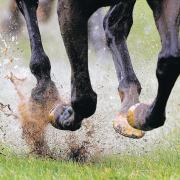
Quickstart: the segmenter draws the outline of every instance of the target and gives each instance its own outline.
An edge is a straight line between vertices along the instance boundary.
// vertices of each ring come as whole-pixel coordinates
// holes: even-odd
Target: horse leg
[[[23,136],[26,141],[35,152],[40,153],[44,153],[41,151],[47,149],[47,145],[44,138],[45,127],[47,126],[48,122],[48,115],[50,110],[53,106],[55,101],[59,101],[58,93],[53,82],[51,81],[50,72],[51,67],[49,59],[45,53],[43,47],[37,21],[36,11],[38,6],[38,0],[28,1],[30,0],[16,0],[18,6],[24,17],[26,21],[30,41],[31,49],[31,55],[30,67],[31,71],[37,79],[37,85],[32,91],[31,97],[29,101],[24,101],[19,103],[19,109],[20,119],[22,126],[23,132]]]
[[[165,122],[165,110],[168,99],[172,89],[180,73],[180,43],[179,36],[180,14],[180,0],[164,0],[160,1],[152,0],[148,0],[148,2],[153,11],[155,22],[161,38],[162,49],[159,55],[156,73],[159,85],[158,86],[158,90],[157,95],[154,101],[151,105],[138,104],[130,108],[129,113],[128,121],[130,125],[136,128],[144,130],[151,130],[158,127],[162,126]]]
[[[61,33],[63,38],[64,42],[71,65],[71,106],[65,107],[65,110],[72,106],[73,110],[74,118],[72,119],[68,119],[64,122],[67,129],[72,129],[73,126],[76,129],[80,128],[82,120],[89,117],[94,113],[96,109],[97,97],[96,93],[92,89],[88,68],[88,36],[87,23],[90,16],[96,9],[94,10],[87,6],[86,2],[82,2],[71,0],[59,0],[58,7],[58,15]],[[58,117],[60,125],[62,121],[61,117],[55,112],[58,112],[58,106],[52,113],[52,119],[54,115],[54,122]],[[87,9],[91,9],[91,11]]]
[[[41,37],[37,21],[36,10],[37,12],[38,2],[40,1],[36,0],[31,1],[25,0],[16,0],[17,4],[25,19],[27,26],[30,41],[31,49],[31,56],[30,67],[31,71],[34,75],[36,78],[39,85],[42,81],[50,80],[50,71],[51,67],[49,59],[45,53],[41,40]]]
[[[17,4],[25,19],[27,26],[30,41],[31,49],[31,55],[30,68],[32,73],[35,77],[37,81],[37,83],[36,87],[32,90],[31,99],[34,101],[39,103],[43,105],[45,103],[51,98],[53,102],[60,100],[59,95],[54,83],[52,82],[50,74],[51,66],[49,59],[45,52],[41,41],[41,37],[38,25],[37,17],[36,13],[38,6],[38,0],[29,1],[27,0],[16,0]],[[49,95],[48,93],[49,90]]]
[[[125,136],[133,138],[141,138],[144,134],[143,132],[135,129],[130,126],[127,121],[127,113],[129,108],[133,105],[139,102],[139,95],[141,91],[141,86],[134,72],[130,58],[126,42],[127,37],[129,33],[133,23],[133,19],[132,15],[135,2],[135,0],[128,0],[126,1],[121,1],[116,5],[111,7],[104,20],[104,24],[105,32],[107,40],[107,43],[112,53],[117,75],[119,81],[119,85],[118,89],[119,93],[122,103],[120,111],[114,123],[114,129],[119,133]]]

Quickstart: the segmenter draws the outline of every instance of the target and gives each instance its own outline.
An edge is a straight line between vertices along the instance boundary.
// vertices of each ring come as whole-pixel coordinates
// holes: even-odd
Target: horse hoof
[[[68,117],[65,117],[64,112],[65,111],[67,106],[66,105],[62,105],[60,104],[56,106],[50,111],[49,115],[49,119],[48,117],[50,123],[55,124],[57,119],[60,117],[58,116],[64,115],[64,119],[65,119],[69,118],[72,114],[70,111],[69,115],[66,111],[66,116]]]
[[[127,115],[122,113],[119,113],[116,118],[114,122],[113,121],[113,126],[116,132],[126,137],[127,137],[135,139],[139,139],[141,138],[146,134],[142,131],[134,128],[129,125],[127,119]]]
[[[135,128],[141,130],[146,130],[145,125],[146,127],[146,116],[148,112],[150,106],[142,103],[139,103],[131,107],[128,111],[127,120],[129,124],[130,125]]]
[[[74,131],[80,128],[81,126],[81,121],[75,121],[74,111],[73,110],[71,106],[65,105],[60,105],[62,104],[58,105],[50,111],[49,116],[49,121],[53,126],[54,127],[61,130],[67,130]]]

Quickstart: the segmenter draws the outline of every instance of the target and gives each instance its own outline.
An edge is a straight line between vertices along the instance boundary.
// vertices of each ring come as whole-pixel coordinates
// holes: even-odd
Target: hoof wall
[[[116,132],[126,137],[132,138],[134,139],[138,139],[142,138],[145,134],[143,131],[136,129],[130,126],[127,120],[127,115],[125,114],[119,113],[116,118],[117,119],[113,122],[113,126]]]
[[[51,123],[53,127],[55,127],[57,129],[64,130],[75,131],[79,129],[80,129],[81,125],[82,119],[78,118],[74,114],[74,112],[71,106],[65,105],[60,105],[62,104],[58,105],[53,109],[50,111],[49,116],[49,123]]]
[[[137,104],[131,107],[128,111],[127,120],[129,124],[133,127],[137,129],[144,130],[144,127],[146,123],[146,118],[147,112],[149,108],[149,105],[144,104],[140,103]]]

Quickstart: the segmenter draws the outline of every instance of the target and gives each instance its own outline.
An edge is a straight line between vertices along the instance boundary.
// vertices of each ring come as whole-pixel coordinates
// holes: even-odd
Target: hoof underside
[[[126,137],[137,139],[141,138],[146,134],[143,131],[136,129],[129,125],[128,121],[127,120],[127,115],[124,113],[119,113],[113,123],[113,126],[116,132]]]

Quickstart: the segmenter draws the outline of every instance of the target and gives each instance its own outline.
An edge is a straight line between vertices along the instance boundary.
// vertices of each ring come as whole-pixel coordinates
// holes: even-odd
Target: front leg
[[[151,105],[138,104],[130,108],[128,115],[128,120],[131,126],[140,129],[147,130],[151,130],[159,127],[163,125],[165,121],[165,110],[168,99],[172,89],[180,73],[180,43],[179,36],[180,14],[180,0],[172,0],[154,1],[148,0],[148,2],[153,11],[156,23],[161,39],[162,49],[159,55],[157,68],[156,73],[159,85],[157,95],[154,101]]]
[[[83,118],[87,118],[91,116],[96,111],[97,96],[95,92],[93,91],[90,80],[88,68],[88,35],[87,26],[88,18],[90,17],[90,13],[83,3],[79,3],[79,1],[67,0],[60,0],[58,4],[58,15],[61,33],[63,38],[64,42],[71,65],[71,103],[72,109],[70,106],[65,107],[65,111],[73,111],[74,115],[74,119],[70,120],[67,120],[66,124],[67,128],[70,127],[80,125]],[[51,118],[58,122],[61,122],[61,116],[57,114],[59,113],[58,106],[51,114]]]
[[[95,112],[96,108],[97,96],[95,92],[93,91],[90,80],[88,68],[88,34],[87,25],[88,19],[90,15],[87,9],[83,9],[83,4],[81,4],[72,0],[60,0],[59,3],[59,7],[58,14],[61,33],[63,38],[64,42],[71,65],[71,104],[76,114],[80,119],[89,117]]]

